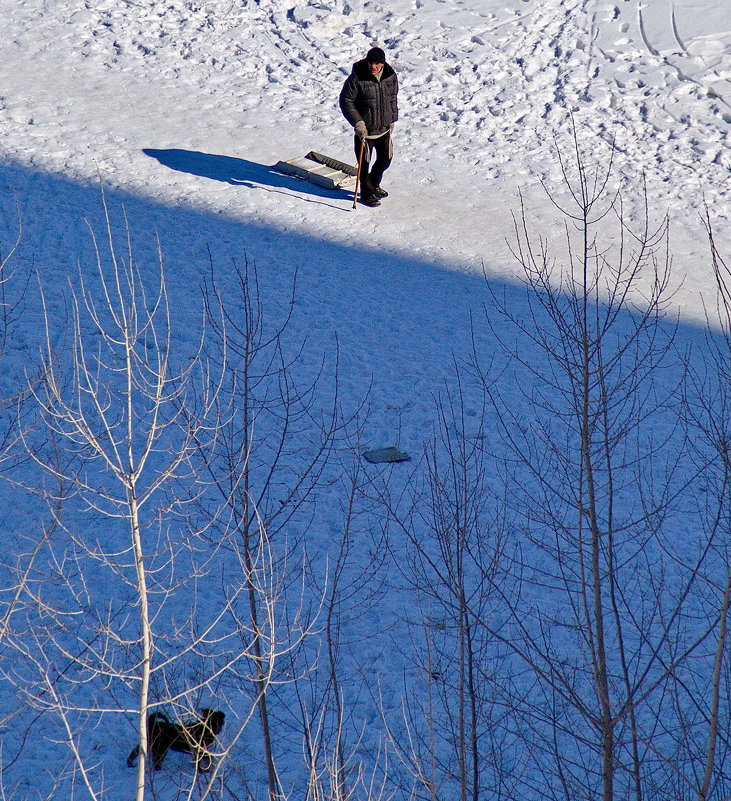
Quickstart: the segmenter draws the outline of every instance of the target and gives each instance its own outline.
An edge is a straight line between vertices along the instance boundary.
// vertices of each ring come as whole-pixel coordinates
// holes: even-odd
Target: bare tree
[[[510,570],[521,577],[520,594],[501,597],[507,616],[483,623],[537,679],[535,691],[514,702],[529,723],[524,729],[526,745],[542,779],[532,790],[573,801],[600,797],[605,801],[629,797],[640,800],[653,791],[654,749],[661,750],[655,701],[661,697],[686,659],[709,635],[709,627],[689,628],[686,611],[705,553],[683,571],[665,571],[668,518],[686,481],[676,468],[685,444],[676,421],[683,365],[673,359],[674,324],[665,318],[670,276],[667,218],[652,227],[645,193],[638,221],[632,222],[619,193],[611,189],[611,151],[603,166],[593,166],[575,130],[573,168],[559,151],[565,196],[549,195],[564,220],[564,258],[557,257],[544,239],[534,234],[523,205],[515,219],[514,256],[522,269],[526,291],[518,304],[506,296],[491,295],[501,325],[488,309],[488,321],[507,356],[507,372],[497,383],[474,360],[500,432],[500,449],[494,449],[510,493],[515,528],[522,536],[521,556]],[[506,376],[515,370],[517,392],[505,393]]]
[[[12,260],[21,243],[23,230],[21,218],[18,216],[17,235],[6,253],[0,252],[0,363],[5,367],[7,353],[12,347],[12,331],[17,322],[21,307],[21,301],[9,290],[15,277],[12,264]],[[12,480],[6,469],[14,446],[17,442],[17,429],[15,422],[25,395],[21,387],[4,385],[0,394],[0,469],[0,476]],[[33,541],[28,554],[21,556],[8,581],[2,583],[8,594],[0,601],[0,643],[1,645],[9,629],[11,617],[17,608],[29,574],[44,537],[37,541]]]
[[[161,253],[154,287],[134,257],[130,229],[125,219],[126,248],[120,257],[110,212],[105,202],[106,243],[100,243],[90,228],[95,254],[95,274],[79,273],[78,285],[70,289],[72,314],[69,350],[59,352],[52,346],[54,321],[47,318],[42,383],[30,387],[39,411],[37,426],[22,431],[28,457],[57,483],[73,489],[73,501],[52,517],[57,530],[45,542],[24,587],[24,625],[13,632],[12,645],[21,659],[5,673],[29,705],[56,716],[82,782],[91,798],[105,797],[104,778],[88,744],[99,718],[115,713],[136,714],[139,749],[134,798],[145,798],[149,749],[146,718],[153,709],[164,709],[175,719],[196,715],[202,702],[210,706],[223,677],[253,660],[268,667],[258,676],[262,695],[276,655],[286,649],[276,638],[276,589],[265,525],[256,527],[257,559],[247,566],[247,585],[264,597],[262,621],[255,632],[241,624],[237,607],[244,596],[239,573],[226,586],[219,552],[205,535],[213,521],[190,514],[207,485],[199,478],[205,464],[200,455],[214,447],[219,426],[218,399],[227,365],[206,363],[199,350],[180,359],[175,356],[172,318]],[[221,595],[222,601],[203,607],[196,599],[205,589]],[[199,797],[209,794],[219,768],[215,768]],[[243,726],[252,715],[245,708],[238,713]],[[49,491],[45,497],[53,510],[57,499]]]
[[[211,531],[223,547],[236,555],[243,579],[246,608],[240,611],[243,631],[252,636],[251,660],[256,674],[254,685],[270,801],[282,798],[286,792],[276,766],[275,742],[284,743],[290,725],[284,725],[276,738],[272,731],[272,709],[279,687],[290,684],[300,675],[291,667],[298,661],[295,652],[312,630],[323,603],[323,593],[302,586],[309,565],[304,536],[316,508],[318,490],[334,479],[326,473],[334,445],[348,426],[341,413],[337,387],[337,357],[333,375],[329,375],[331,395],[323,407],[317,390],[326,379],[324,362],[310,382],[298,383],[295,368],[303,355],[304,343],[290,347],[286,340],[296,295],[296,275],[287,309],[279,321],[265,307],[255,266],[246,260],[244,267],[233,266],[237,292],[224,294],[214,280],[205,291],[209,325],[215,336],[208,351],[212,362],[227,365],[224,381],[217,399],[217,442],[215,450],[202,454],[211,491],[204,501],[218,508]],[[273,675],[271,661],[261,648],[270,635],[265,624],[267,596],[261,595],[253,568],[261,558],[259,532],[267,531],[266,545],[272,555],[272,569],[277,577],[277,597],[282,597],[286,621],[289,671],[282,659],[279,670]],[[275,713],[288,718],[286,701]]]
[[[370,478],[361,461],[359,439],[356,433],[348,450],[334,461],[341,476],[331,488],[331,495],[340,499],[340,513],[319,554],[310,553],[308,579],[322,596],[321,632],[300,655],[300,664],[291,669],[303,677],[295,686],[303,740],[303,752],[308,773],[307,794],[312,801],[347,801],[354,797],[380,799],[387,795],[385,781],[388,774],[388,761],[382,740],[374,738],[357,712],[358,698],[368,697],[367,685],[372,681],[372,666],[361,665],[358,652],[369,639],[375,642],[384,632],[365,623],[376,619],[386,592],[385,578],[388,553],[385,527],[380,519],[380,505],[369,497]]]
[[[688,425],[692,459],[699,477],[694,486],[698,489],[698,520],[706,536],[703,546],[711,556],[704,566],[703,576],[707,586],[703,605],[713,630],[713,636],[704,654],[705,658],[694,660],[693,670],[676,687],[676,705],[685,733],[676,759],[668,762],[668,771],[677,779],[678,791],[697,801],[731,797],[731,768],[728,757],[731,734],[727,721],[727,711],[731,702],[731,666],[728,659],[729,631],[729,606],[731,602],[731,461],[729,420],[731,411],[731,270],[718,249],[708,209],[704,221],[709,244],[710,258],[717,292],[715,308],[706,310],[707,327],[703,350],[690,353],[686,361],[688,380],[685,388],[683,410]]]
[[[497,722],[501,681],[497,668],[504,648],[489,636],[482,620],[491,620],[498,587],[507,595],[505,530],[487,473],[488,467],[484,446],[485,410],[468,412],[461,373],[457,368],[454,389],[447,388],[435,401],[436,416],[435,431],[422,462],[412,474],[408,494],[386,493],[382,495],[399,536],[408,543],[409,555],[401,570],[413,596],[408,617],[412,641],[410,649],[394,644],[418,670],[419,680],[404,687],[401,720],[383,716],[391,745],[407,775],[400,788],[405,793],[411,780],[415,783],[414,795],[432,800],[458,795],[461,801],[475,801],[485,797],[510,798],[510,781],[501,753],[506,744]]]
[[[27,461],[19,444],[19,424],[26,419],[28,394],[25,375],[32,376],[31,383],[37,385],[39,379],[22,350],[25,338],[16,336],[25,311],[31,274],[22,274],[15,261],[23,238],[22,220],[18,210],[15,231],[6,251],[0,250],[0,389],[0,476],[13,503],[4,505],[2,516],[3,529],[13,533],[5,544],[5,552],[0,566],[0,672],[16,658],[12,643],[16,613],[21,621],[27,598],[28,584],[39,555],[57,528],[57,516],[67,494],[67,487],[60,484],[54,488],[55,503],[51,514],[38,521],[19,513],[19,509],[29,509],[33,503],[21,478]],[[3,771],[20,760],[26,737],[6,738],[0,757]],[[4,703],[0,727],[17,727],[18,709],[13,704]],[[5,788],[5,782],[0,780],[0,788]]]

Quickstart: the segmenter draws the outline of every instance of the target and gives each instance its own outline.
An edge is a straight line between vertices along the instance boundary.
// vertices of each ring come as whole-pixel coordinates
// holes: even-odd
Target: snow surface
[[[560,220],[541,185],[563,192],[555,147],[571,152],[570,112],[597,161],[606,160],[610,140],[616,144],[615,171],[630,207],[639,202],[644,173],[654,216],[670,215],[676,308],[688,341],[700,332],[715,294],[701,217],[707,207],[722,252],[731,253],[731,0],[407,0],[0,0],[3,29],[0,64],[0,252],[7,252],[22,221],[22,242],[12,262],[20,275],[37,273],[53,320],[65,320],[68,283],[92,259],[86,219],[99,232],[103,223],[98,181],[103,183],[116,226],[124,205],[139,262],[153,264],[159,235],[178,324],[183,331],[200,317],[200,284],[212,268],[226,287],[233,261],[256,263],[265,300],[276,316],[285,314],[294,268],[298,267],[296,307],[290,334],[309,343],[299,370],[308,379],[338,344],[341,397],[353,406],[369,395],[363,447],[391,446],[419,455],[434,430],[434,398],[456,358],[471,350],[470,315],[482,314],[486,277],[494,291],[512,293],[519,272],[508,247],[520,190],[532,225],[548,239],[560,240]],[[352,136],[337,107],[337,95],[350,67],[373,43],[383,46],[400,79],[400,118],[394,135],[395,159],[383,182],[391,194],[378,209],[351,209],[351,199],[273,172],[269,165],[313,150],[352,162]],[[36,357],[41,327],[40,306],[32,289],[12,347],[11,373]],[[30,797],[47,752],[28,743],[14,769],[28,777],[19,797]],[[108,748],[105,765],[113,787],[131,781],[122,761]],[[490,331],[481,330],[476,347],[484,355],[496,347]],[[112,735],[122,751],[132,734],[128,725]],[[398,708],[400,687],[389,687],[388,706]],[[197,335],[179,341],[194,350]]]
[[[106,185],[148,200],[150,206],[183,208],[348,246],[354,244],[459,270],[511,276],[514,269],[503,247],[518,186],[531,204],[546,208],[536,179],[557,179],[552,137],[567,145],[566,111],[572,110],[588,136],[616,140],[622,169],[632,177],[645,170],[657,212],[669,208],[683,244],[697,254],[697,213],[705,198],[723,230],[728,198],[731,118],[728,3],[711,0],[608,3],[584,0],[533,2],[356,2],[288,3],[271,0],[252,2],[38,2],[8,3],[3,50],[2,148],[5,160],[31,175],[62,176],[69,185],[93,185],[99,175]],[[387,178],[394,198],[375,214],[348,214],[348,204],[262,172],[262,167],[313,149],[351,162],[350,136],[336,105],[339,88],[351,65],[376,40],[384,46],[401,79],[401,119],[395,140],[396,160]],[[179,170],[164,168],[146,149],[189,151]],[[697,287],[688,288],[686,312],[697,314]],[[37,194],[21,185],[13,188],[22,205]],[[166,249],[179,237],[161,231]],[[677,263],[679,274],[693,268]]]

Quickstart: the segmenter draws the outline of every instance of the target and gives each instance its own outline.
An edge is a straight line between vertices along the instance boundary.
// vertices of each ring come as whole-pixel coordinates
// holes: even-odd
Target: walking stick
[[[355,187],[353,204],[352,208],[356,210],[356,205],[357,201],[359,188],[360,178],[365,147],[366,141],[365,136],[361,141],[361,145],[358,162]]]

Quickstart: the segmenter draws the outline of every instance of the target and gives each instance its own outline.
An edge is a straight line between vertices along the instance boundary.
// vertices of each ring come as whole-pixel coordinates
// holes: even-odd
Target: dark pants
[[[373,194],[374,190],[380,187],[381,180],[386,169],[390,166],[392,159],[392,149],[391,136],[389,131],[382,136],[374,139],[366,139],[366,142],[361,170],[362,195],[367,197]],[[354,141],[356,160],[360,156],[362,140],[357,135]],[[370,164],[374,150],[376,155],[374,163]]]

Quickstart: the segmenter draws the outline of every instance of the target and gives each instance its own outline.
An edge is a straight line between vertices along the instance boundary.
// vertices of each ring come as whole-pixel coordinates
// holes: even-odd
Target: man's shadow
[[[277,172],[274,167],[260,164],[243,159],[180,149],[159,149],[145,148],[142,152],[171,169],[238,186],[245,186],[249,188],[262,188],[271,191],[281,191],[290,196],[288,190],[321,198],[342,200],[352,197],[352,193],[341,190],[330,190],[307,181]]]

